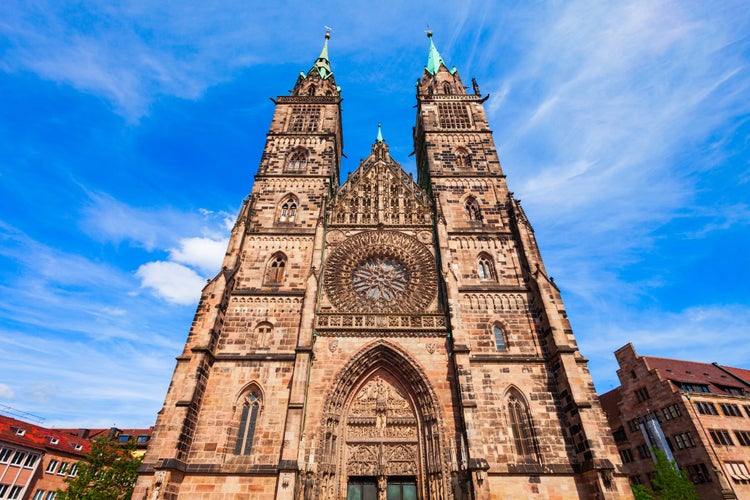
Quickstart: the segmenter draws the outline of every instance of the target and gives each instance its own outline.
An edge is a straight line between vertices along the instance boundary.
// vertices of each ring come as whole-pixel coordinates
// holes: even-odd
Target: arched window
[[[276,253],[267,264],[266,279],[266,284],[280,284],[284,281],[287,262],[286,256],[282,253]]]
[[[464,206],[466,215],[470,221],[480,221],[482,217],[478,202],[475,198],[469,197],[466,201]]]
[[[299,148],[293,151],[289,158],[287,166],[287,170],[290,171],[300,172],[305,170],[308,158],[307,150]]]
[[[296,218],[297,210],[297,201],[293,196],[289,196],[283,200],[280,207],[279,216],[279,222],[294,222]]]
[[[534,439],[534,434],[528,409],[522,397],[513,390],[508,396],[507,400],[507,404],[509,419],[515,451],[518,457],[528,461],[537,462],[538,460]]]
[[[482,280],[494,280],[496,277],[494,270],[494,265],[492,259],[489,255],[482,253],[479,257],[477,263],[478,276]]]
[[[248,455],[251,453],[254,435],[255,430],[261,405],[260,392],[257,388],[252,388],[243,398],[239,426],[234,452],[235,455]]]
[[[270,323],[266,322],[262,322],[256,326],[255,330],[254,341],[254,345],[258,347],[265,347],[268,345],[273,327]]]
[[[451,83],[445,82],[443,84],[443,93],[447,95],[450,95],[452,92],[451,85],[449,84]]]
[[[314,85],[310,85],[310,86],[308,89],[308,95],[312,96],[316,94],[315,93],[316,90]]]
[[[471,164],[469,153],[465,148],[460,147],[456,149],[455,154],[456,159],[455,162],[457,167],[462,168],[469,167]]]
[[[505,351],[507,348],[507,346],[504,329],[498,324],[493,324],[492,330],[497,350],[500,351]]]

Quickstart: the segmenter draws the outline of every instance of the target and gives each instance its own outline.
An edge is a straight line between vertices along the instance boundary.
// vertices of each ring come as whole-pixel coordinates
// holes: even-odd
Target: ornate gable
[[[339,226],[425,226],[431,224],[432,204],[427,195],[389,154],[387,145],[381,139],[374,144],[370,154],[340,188],[329,206],[329,224]]]

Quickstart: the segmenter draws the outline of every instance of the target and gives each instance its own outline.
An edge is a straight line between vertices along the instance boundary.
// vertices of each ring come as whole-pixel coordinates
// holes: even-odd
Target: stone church
[[[617,469],[617,450],[600,407],[585,359],[579,352],[557,287],[547,276],[530,223],[506,183],[476,81],[467,90],[457,70],[446,66],[430,36],[428,62],[417,85],[414,143],[418,174],[416,182],[392,157],[379,129],[369,154],[346,179],[339,179],[343,140],[340,93],[328,58],[328,38],[310,71],[300,74],[290,95],[275,98],[275,111],[253,187],[237,218],[220,272],[203,290],[197,311],[158,418],[133,499],[204,498],[353,499],[630,498],[629,486]]]

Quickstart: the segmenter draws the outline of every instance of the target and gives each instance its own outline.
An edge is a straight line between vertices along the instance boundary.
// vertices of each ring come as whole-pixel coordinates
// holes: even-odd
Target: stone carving
[[[338,309],[350,312],[385,312],[398,313],[423,311],[434,298],[437,290],[437,275],[434,258],[427,248],[414,238],[401,233],[388,231],[366,231],[349,238],[337,245],[327,260],[324,284],[328,297]]]
[[[372,438],[381,437],[417,440],[416,420],[409,403],[399,390],[379,377],[375,377],[361,388],[350,408],[347,423],[347,436],[349,440],[356,438]]]
[[[338,339],[334,338],[335,339],[332,339],[328,346],[329,350],[332,354],[335,353],[338,347],[339,341],[338,343]]]

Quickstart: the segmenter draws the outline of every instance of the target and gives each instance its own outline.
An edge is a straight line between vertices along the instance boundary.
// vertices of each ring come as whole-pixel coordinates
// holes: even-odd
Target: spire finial
[[[333,30],[334,29],[328,26],[324,26],[325,31],[326,29],[325,38],[326,40],[330,39],[330,35]]]
[[[382,134],[381,125],[380,121],[379,123],[378,121],[378,131],[376,141],[376,143],[383,143],[384,141]]]
[[[430,41],[429,53],[428,58],[428,63],[426,69],[430,74],[435,75],[441,64],[445,66],[445,64],[434,44],[432,37],[432,31],[428,29],[427,34]]]

